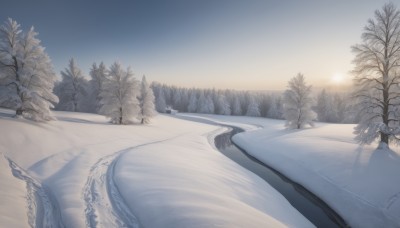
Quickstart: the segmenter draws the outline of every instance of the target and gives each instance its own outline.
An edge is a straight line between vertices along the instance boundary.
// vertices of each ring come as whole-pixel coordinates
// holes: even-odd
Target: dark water
[[[215,138],[215,145],[223,154],[237,163],[261,177],[284,196],[294,207],[316,226],[325,228],[334,227],[348,227],[344,220],[323,201],[300,185],[292,181],[273,169],[267,166],[248,154],[243,150],[240,149],[232,143],[231,138],[236,133],[242,132],[242,130],[238,128],[234,128],[230,132],[219,135]]]

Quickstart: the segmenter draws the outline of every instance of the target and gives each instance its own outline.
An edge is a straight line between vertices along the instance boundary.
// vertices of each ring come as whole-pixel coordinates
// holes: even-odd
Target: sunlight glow
[[[331,82],[335,84],[342,84],[344,81],[344,75],[340,73],[335,73],[331,78]]]

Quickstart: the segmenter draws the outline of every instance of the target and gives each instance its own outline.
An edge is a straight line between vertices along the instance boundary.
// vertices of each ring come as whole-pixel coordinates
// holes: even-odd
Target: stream
[[[304,216],[316,226],[325,228],[332,227],[348,227],[345,221],[332,209],[323,201],[312,193],[299,184],[292,181],[277,171],[266,165],[250,155],[245,151],[239,148],[231,142],[231,136],[244,131],[242,129],[230,126],[226,126],[233,130],[222,134],[215,137],[215,145],[221,153],[245,168],[256,174],[267,182],[279,192]]]

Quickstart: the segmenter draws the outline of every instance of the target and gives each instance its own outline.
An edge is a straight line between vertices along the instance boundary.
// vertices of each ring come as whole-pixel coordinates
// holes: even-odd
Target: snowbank
[[[59,121],[40,123],[11,118],[12,113],[6,110],[0,109],[0,123],[2,134],[0,141],[0,151],[18,165],[25,183],[13,176],[4,156],[0,158],[0,180],[2,184],[0,188],[0,227],[28,226],[26,205],[27,183],[34,183],[39,207],[38,216],[47,216],[50,222],[61,222],[67,227],[82,227],[96,225],[103,227],[118,227],[129,224],[135,227],[142,225],[146,227],[208,227],[213,226],[236,227],[277,227],[284,226],[307,227],[313,226],[278,193],[259,178],[223,156],[209,144],[208,138],[224,130],[217,127],[178,119],[163,115],[157,116],[150,125],[117,126],[108,124],[104,117],[91,114],[60,112],[54,112]],[[59,211],[60,217],[46,212]]]
[[[315,128],[300,130],[285,130],[283,121],[261,118],[200,115],[202,121],[206,119],[223,123],[229,122],[233,125],[240,126],[244,124],[263,126],[261,130],[255,130],[236,135],[232,140],[237,144],[258,159],[276,169],[293,180],[301,184],[323,199],[345,219],[353,227],[400,227],[400,180],[399,176],[400,170],[400,148],[395,146],[393,150],[376,150],[377,145],[366,146],[362,147],[355,143],[353,132],[354,125],[346,124],[331,124],[317,123]],[[198,117],[199,115],[189,114],[185,117],[191,116]]]

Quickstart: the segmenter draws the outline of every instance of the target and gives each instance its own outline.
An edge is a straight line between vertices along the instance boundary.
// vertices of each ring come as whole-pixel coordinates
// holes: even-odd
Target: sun
[[[334,74],[333,74],[331,78],[331,82],[335,84],[342,84],[344,81],[344,75],[340,73],[336,73]]]

